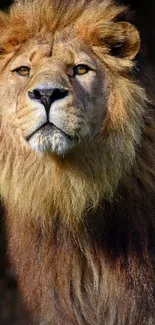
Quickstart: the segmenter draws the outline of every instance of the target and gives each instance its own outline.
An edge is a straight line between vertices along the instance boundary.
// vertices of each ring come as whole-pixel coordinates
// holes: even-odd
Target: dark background
[[[13,272],[7,261],[6,254],[6,234],[5,236],[3,217],[4,215],[2,211],[0,211],[0,270],[0,325],[30,325],[28,318],[21,301],[22,301],[14,278]],[[133,11],[133,18],[135,23],[140,31],[142,41],[145,45],[145,49],[148,61],[152,66],[152,70],[155,70],[155,6],[155,0],[117,0],[121,3],[129,5]],[[0,3],[0,9],[6,8],[11,4],[10,0],[5,1]]]

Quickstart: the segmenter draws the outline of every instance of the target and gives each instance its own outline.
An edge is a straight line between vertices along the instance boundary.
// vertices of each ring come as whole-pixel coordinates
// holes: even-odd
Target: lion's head
[[[64,199],[64,211],[67,211],[67,204],[77,211],[83,211],[90,201],[95,205],[105,194],[113,192],[119,181],[133,161],[136,146],[140,143],[143,124],[143,115],[145,103],[145,93],[136,81],[133,72],[135,65],[135,59],[140,47],[139,33],[134,26],[125,21],[126,8],[117,6],[110,1],[93,0],[89,2],[80,0],[67,2],[63,1],[47,0],[24,1],[18,0],[8,13],[0,15],[0,26],[1,30],[0,43],[0,97],[1,141],[2,145],[1,156],[1,189],[2,195],[7,202],[12,189],[15,199],[32,186],[31,196],[38,197],[38,203],[43,194],[45,202],[49,195],[51,201],[50,186],[54,194],[57,187],[54,203],[60,196],[60,201]],[[81,195],[83,195],[83,201],[81,210],[79,208]]]

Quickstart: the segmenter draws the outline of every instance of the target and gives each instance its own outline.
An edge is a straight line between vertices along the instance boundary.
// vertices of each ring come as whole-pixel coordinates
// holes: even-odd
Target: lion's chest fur
[[[139,245],[130,247],[130,241],[128,232],[124,233],[125,228],[121,228],[118,222],[116,208],[115,210],[116,226],[112,221],[109,211],[107,209],[107,218],[109,218],[109,224],[106,220],[106,227],[99,211],[97,216],[90,216],[90,220],[81,231],[81,236],[77,236],[58,223],[50,237],[48,232],[43,234],[41,229],[35,228],[28,226],[24,234],[22,233],[23,225],[19,218],[12,226],[9,245],[10,254],[16,270],[23,293],[29,309],[32,310],[35,317],[39,322],[43,321],[43,324],[57,325],[61,324],[74,325],[84,325],[89,324],[96,325],[153,325],[155,320],[154,311],[154,275],[152,271],[150,262],[141,254]],[[96,218],[96,230],[94,224],[94,217]],[[133,227],[133,234],[135,230]]]

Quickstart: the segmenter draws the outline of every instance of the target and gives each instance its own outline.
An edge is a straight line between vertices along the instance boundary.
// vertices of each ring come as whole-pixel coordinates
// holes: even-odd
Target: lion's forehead
[[[16,68],[16,66],[25,64],[33,64],[36,66],[40,67],[44,64],[47,66],[49,63],[49,68],[52,62],[57,63],[61,66],[64,65],[71,65],[83,63],[88,64],[94,68],[96,68],[97,60],[91,50],[87,47],[82,45],[79,41],[75,40],[71,40],[69,37],[66,41],[58,40],[53,43],[52,38],[45,41],[47,42],[41,43],[37,40],[30,42],[28,42],[21,46],[20,50],[14,53],[10,61],[10,68],[12,69]]]

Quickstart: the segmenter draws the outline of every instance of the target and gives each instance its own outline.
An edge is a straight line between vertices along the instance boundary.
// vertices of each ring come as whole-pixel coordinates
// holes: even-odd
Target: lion
[[[24,302],[35,324],[52,325],[153,325],[155,321],[155,211],[154,207],[155,195],[155,124],[153,90],[149,78],[149,70],[145,68],[139,32],[132,22],[127,8],[110,0],[43,0],[17,0],[8,11],[0,13],[0,145],[0,193],[2,202],[5,208],[9,258],[15,270]]]

